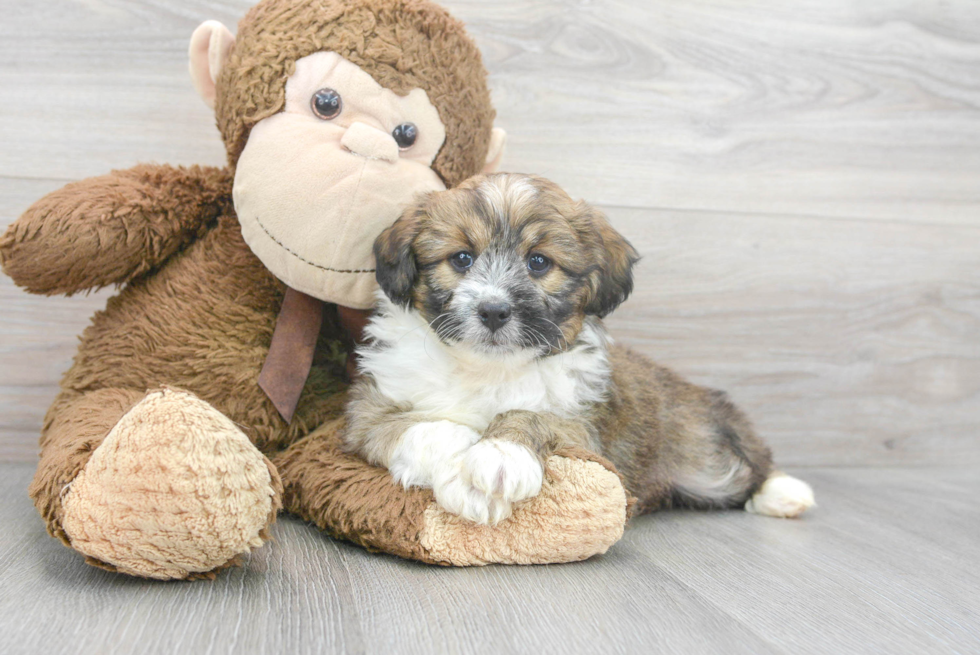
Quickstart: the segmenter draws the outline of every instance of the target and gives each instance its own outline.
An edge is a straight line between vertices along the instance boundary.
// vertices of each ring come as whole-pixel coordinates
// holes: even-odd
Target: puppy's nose
[[[511,308],[509,304],[498,302],[482,302],[477,308],[477,312],[482,322],[493,332],[497,331],[509,321],[511,316]]]

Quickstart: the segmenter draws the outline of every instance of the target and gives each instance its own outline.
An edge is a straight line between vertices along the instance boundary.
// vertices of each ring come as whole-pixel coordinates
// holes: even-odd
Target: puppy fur
[[[540,492],[545,458],[562,445],[578,445],[603,455],[617,466],[640,512],[672,507],[719,508],[738,507],[773,516],[797,516],[814,503],[807,484],[773,471],[770,450],[756,435],[746,417],[720,392],[693,385],[639,354],[613,343],[599,320],[628,298],[637,252],[593,206],[571,200],[557,185],[535,176],[500,174],[474,178],[451,190],[425,195],[375,242],[379,308],[365,331],[369,341],[359,350],[361,374],[351,390],[346,446],[375,464],[387,467],[401,484],[433,487],[437,501],[447,510],[478,522],[494,523],[510,515],[513,505]]]

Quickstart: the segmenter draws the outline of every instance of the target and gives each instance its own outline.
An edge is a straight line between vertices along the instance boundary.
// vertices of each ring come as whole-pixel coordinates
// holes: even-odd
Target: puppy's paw
[[[543,466],[537,457],[525,446],[509,441],[497,439],[483,439],[468,449],[465,454],[463,465],[473,487],[487,495],[511,503],[520,501],[537,495],[541,489],[543,478]]]
[[[470,428],[450,421],[423,422],[414,425],[404,432],[391,457],[388,468],[393,478],[407,488],[411,486],[434,487],[439,480],[447,479],[456,474],[460,454],[480,439],[480,435]]]
[[[746,502],[745,509],[749,512],[768,516],[784,518],[796,518],[815,504],[813,492],[810,486],[801,480],[781,473],[776,473],[769,477],[759,490]]]
[[[441,482],[434,485],[433,490],[438,504],[444,509],[449,512],[476,523],[493,525],[510,516],[512,511],[511,503],[499,498],[495,498],[474,487],[464,476],[464,472],[461,465],[456,474]]]

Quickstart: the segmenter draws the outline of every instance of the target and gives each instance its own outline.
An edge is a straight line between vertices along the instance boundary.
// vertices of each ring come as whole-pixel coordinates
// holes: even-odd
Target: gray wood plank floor
[[[213,582],[157,583],[122,577],[84,565],[82,558],[48,537],[23,491],[32,472],[29,464],[1,464],[0,469],[0,525],[0,653],[334,653],[640,653],[975,653],[980,651],[980,513],[980,478],[971,472],[924,469],[809,469],[797,472],[816,486],[821,504],[805,520],[785,521],[735,512],[712,513],[674,512],[637,517],[621,542],[604,555],[583,563],[554,566],[441,569],[372,554],[329,538],[297,520],[284,517],[274,526],[276,540],[253,553],[243,568],[227,571]]]
[[[26,496],[41,420],[84,327],[112,290],[60,299],[31,297],[0,275],[0,552],[0,653],[389,652],[980,653],[980,340],[980,3],[970,0],[534,0],[444,0],[468,25],[484,53],[500,124],[511,135],[503,168],[543,174],[604,209],[643,254],[634,297],[609,320],[613,335],[699,382],[727,389],[772,443],[780,463],[815,485],[820,506],[802,521],[778,521],[739,513],[669,513],[639,518],[609,554],[583,563],[533,568],[436,569],[365,552],[285,516],[275,527],[276,540],[212,583],[153,583],[100,572],[48,537]],[[0,2],[0,230],[34,200],[67,182],[144,161],[222,165],[225,156],[211,116],[192,90],[186,71],[186,42],[197,23],[215,17],[233,29],[253,0],[49,0]]]

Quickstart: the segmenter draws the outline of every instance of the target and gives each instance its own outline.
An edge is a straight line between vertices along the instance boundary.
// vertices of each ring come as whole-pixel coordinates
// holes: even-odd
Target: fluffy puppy
[[[770,452],[741,412],[722,393],[694,385],[636,353],[612,343],[600,320],[630,295],[636,251],[595,208],[571,200],[555,183],[533,176],[503,174],[473,178],[455,189],[425,195],[376,240],[377,279],[384,293],[366,331],[368,342],[359,352],[361,375],[351,390],[346,446],[376,465],[387,467],[398,483],[431,487],[440,506],[475,522],[494,523],[510,515],[512,504],[536,495],[541,489],[544,459],[560,446],[573,443],[603,455],[616,465],[641,512],[674,506],[705,508],[741,507],[770,516],[795,517],[814,503],[806,483],[773,471]]]

